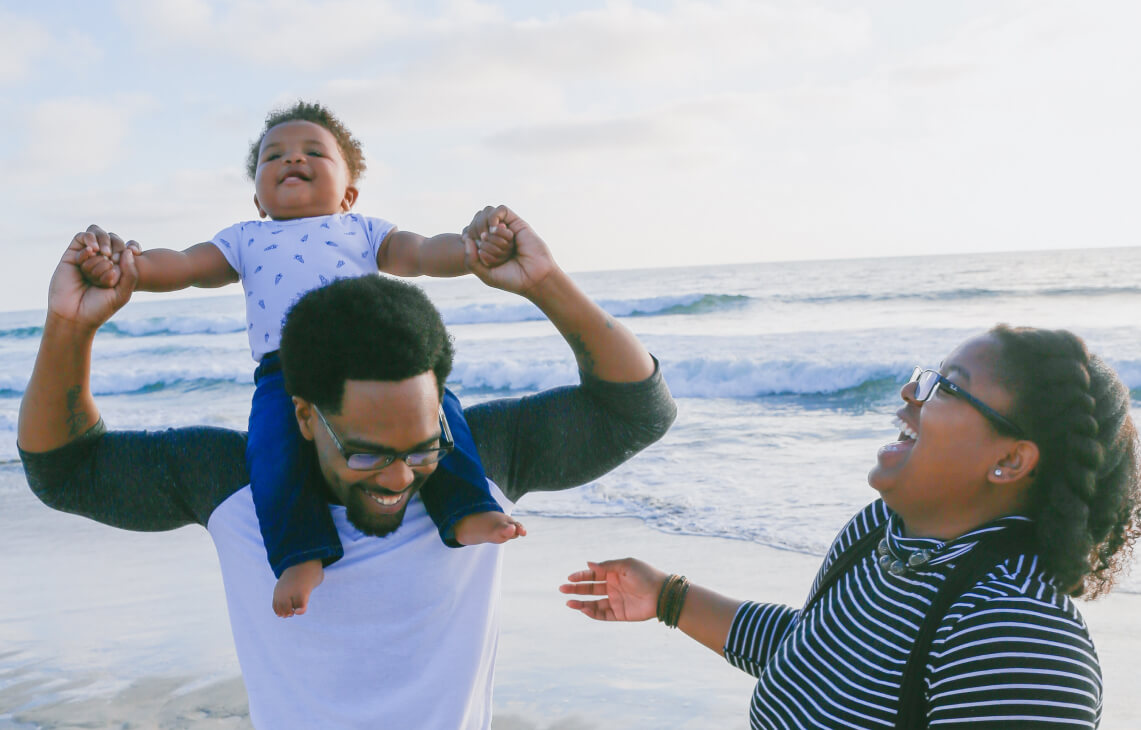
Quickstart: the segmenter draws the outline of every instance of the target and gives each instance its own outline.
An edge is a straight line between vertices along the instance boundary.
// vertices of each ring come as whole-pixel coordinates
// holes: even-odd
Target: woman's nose
[[[912,381],[907,383],[902,386],[900,393],[902,399],[909,404],[914,405],[918,407],[922,407],[922,401],[916,400],[915,395],[918,385],[916,382]]]

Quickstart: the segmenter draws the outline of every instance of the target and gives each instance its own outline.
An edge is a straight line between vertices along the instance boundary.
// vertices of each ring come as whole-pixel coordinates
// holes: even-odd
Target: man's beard
[[[367,502],[372,500],[356,486],[351,487],[351,498],[346,505],[346,516],[350,523],[364,534],[376,537],[384,537],[396,531],[402,524],[408,505],[427,479],[429,475],[416,474],[412,483],[408,488],[409,494],[403,506],[398,513],[386,514],[376,514],[369,511],[367,507]]]
[[[386,515],[373,515],[368,513],[355,502],[347,507],[346,514],[347,518],[351,524],[364,534],[375,537],[385,537],[398,529],[402,523],[407,508],[407,504],[397,513]]]

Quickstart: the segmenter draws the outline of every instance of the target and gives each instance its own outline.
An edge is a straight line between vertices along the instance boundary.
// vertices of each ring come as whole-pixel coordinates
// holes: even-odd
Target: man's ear
[[[258,211],[260,218],[267,218],[267,212],[261,207],[260,203],[256,194],[255,193],[254,200],[254,204]]]
[[[1028,440],[1018,440],[994,466],[988,476],[990,482],[998,485],[1009,484],[1033,477],[1040,458],[1040,454],[1037,444]]]
[[[351,184],[345,188],[345,190],[341,205],[342,211],[346,213],[350,211],[355,202],[359,196],[359,192],[358,188]]]
[[[307,401],[299,397],[293,396],[292,401],[295,407],[295,415],[301,435],[310,442],[314,440],[313,432],[309,425],[310,421],[313,416],[312,405]]]

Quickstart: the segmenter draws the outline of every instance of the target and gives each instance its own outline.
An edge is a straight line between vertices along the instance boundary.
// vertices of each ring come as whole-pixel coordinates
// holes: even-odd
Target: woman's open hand
[[[588,562],[588,569],[573,573],[568,577],[569,583],[561,585],[559,589],[562,593],[590,596],[602,596],[597,600],[568,600],[565,605],[596,620],[607,621],[642,621],[656,617],[658,596],[667,577],[665,573],[639,560],[626,558],[598,563]]]

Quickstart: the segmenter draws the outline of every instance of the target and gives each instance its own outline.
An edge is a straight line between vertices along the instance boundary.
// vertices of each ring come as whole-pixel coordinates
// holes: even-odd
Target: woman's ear
[[[1009,484],[1033,477],[1039,461],[1040,453],[1037,444],[1028,440],[1018,440],[994,466],[988,476],[989,481],[996,484]]]

